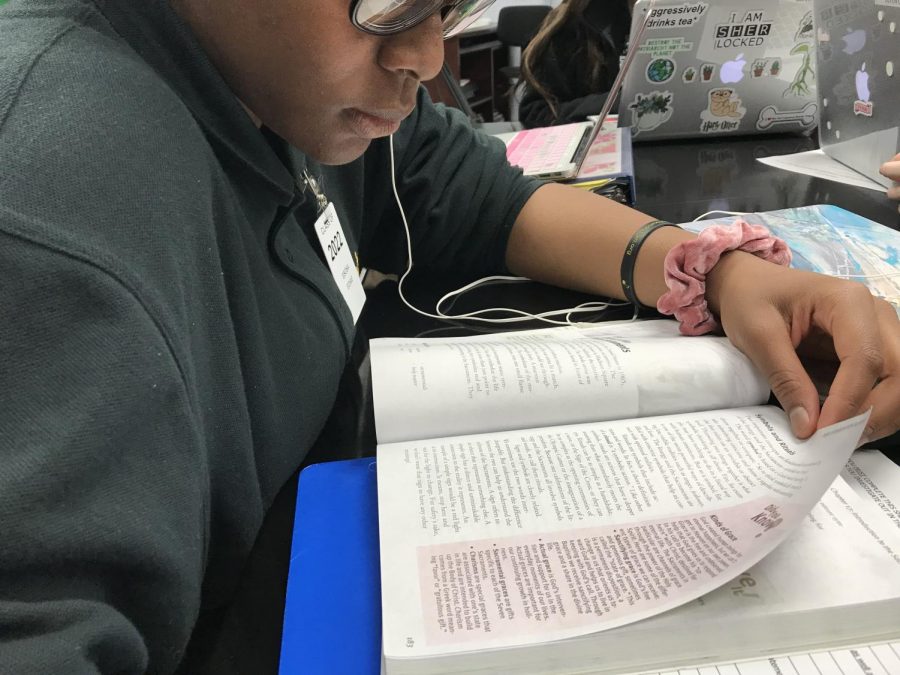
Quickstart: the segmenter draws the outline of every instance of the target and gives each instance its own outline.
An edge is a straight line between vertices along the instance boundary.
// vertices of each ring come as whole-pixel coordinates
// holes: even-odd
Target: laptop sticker
[[[755,79],[768,75],[769,71],[769,65],[770,59],[755,59],[751,66],[751,76]]]
[[[651,131],[665,123],[672,117],[674,110],[672,104],[673,94],[667,90],[662,92],[637,93],[634,99],[628,106],[632,113],[632,129],[633,135],[637,136],[643,131]]]
[[[707,11],[709,4],[705,2],[689,2],[679,5],[671,5],[653,8],[646,26],[647,30],[653,30],[679,28],[688,28],[696,24]]]
[[[687,67],[682,74],[682,81],[687,84],[690,84],[698,80],[699,75],[697,69],[693,67]]]
[[[812,15],[812,11],[808,11],[802,18],[798,26],[798,29],[794,37],[795,41],[811,41],[814,36],[814,23]]]
[[[869,86],[869,75],[866,69],[866,63],[863,63],[860,69],[856,72],[855,79],[855,83],[857,95],[857,99],[854,103],[853,111],[856,116],[873,117],[874,106],[871,100],[871,94]]]
[[[716,71],[716,65],[711,63],[707,63],[702,65],[700,73],[701,73],[701,82],[710,82],[712,79]]]
[[[829,7],[819,12],[819,15],[817,23],[819,32],[831,33],[836,38],[839,33],[839,29],[849,26],[855,20],[871,11],[871,4],[867,7],[866,3],[859,0],[852,0],[834,7]]]
[[[701,113],[701,119],[700,132],[706,134],[732,132],[738,129],[747,111],[738,95],[734,89],[724,87],[710,90],[708,94],[708,108]]]
[[[812,128],[816,123],[817,119],[818,105],[813,102],[809,102],[802,109],[794,110],[779,110],[774,106],[770,105],[763,108],[760,113],[756,124],[756,128],[761,131],[766,131],[777,125],[798,125],[805,129]]]
[[[648,55],[653,58],[671,58],[675,55],[681,52],[685,52],[689,53],[694,51],[694,43],[686,41],[684,37],[651,38],[646,40],[641,44],[638,53],[642,55]]]
[[[853,55],[863,50],[867,43],[867,34],[865,30],[859,29],[854,30],[847,26],[846,33],[842,36],[843,46],[843,52],[848,55]]]
[[[784,90],[783,97],[792,96],[807,96],[811,94],[811,85],[815,85],[815,72],[812,65],[812,51],[807,43],[801,43],[794,46],[790,52],[791,56],[802,55],[801,63],[793,78],[791,84]]]
[[[732,12],[726,23],[716,25],[714,44],[715,49],[744,49],[764,46],[772,32],[773,22],[765,16],[765,12],[757,10]]]
[[[724,62],[721,67],[720,72],[720,77],[722,84],[732,84],[740,82],[744,77],[744,68],[747,62],[742,52],[735,59]]]
[[[675,74],[677,67],[675,61],[670,58],[658,58],[651,61],[648,66],[646,72],[647,81],[651,84],[663,84],[669,82]]]

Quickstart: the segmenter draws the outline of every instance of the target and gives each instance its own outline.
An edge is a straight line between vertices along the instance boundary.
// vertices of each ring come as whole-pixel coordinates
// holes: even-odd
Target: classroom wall
[[[485,12],[482,18],[490,18],[492,22],[496,22],[501,8],[510,6],[521,5],[546,5],[554,7],[560,4],[561,0],[496,0]]]

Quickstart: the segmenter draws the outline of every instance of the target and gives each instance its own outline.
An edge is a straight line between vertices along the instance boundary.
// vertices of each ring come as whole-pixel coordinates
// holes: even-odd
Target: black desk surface
[[[759,157],[792,153],[816,148],[814,139],[791,137],[761,138],[635,145],[634,152],[638,208],[650,215],[677,223],[689,221],[706,212],[717,210],[752,212],[826,203],[833,204],[899,230],[900,218],[896,204],[879,193],[778,170],[756,161]],[[285,486],[265,522],[234,607],[223,617],[221,633],[209,673],[277,673],[285,584],[287,579],[296,479]],[[361,368],[345,377],[334,413],[309,462],[373,455],[375,450],[374,426],[365,350],[368,339],[384,336],[450,335],[470,333],[472,329],[438,322],[415,314],[399,302],[395,283],[385,282],[371,292],[360,323],[356,356]],[[526,286],[496,287],[476,293],[457,309],[491,306],[516,306],[531,310],[571,306],[588,298],[535,284]],[[435,280],[412,278],[406,294],[417,306],[430,309],[443,290],[457,287],[452,280]],[[630,309],[611,313],[608,318],[630,318]]]

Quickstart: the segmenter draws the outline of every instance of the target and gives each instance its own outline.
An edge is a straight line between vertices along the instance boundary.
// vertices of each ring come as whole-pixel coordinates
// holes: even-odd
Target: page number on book
[[[408,636],[406,639],[405,644],[406,648],[410,649],[414,647],[415,645],[415,641],[413,637]]]

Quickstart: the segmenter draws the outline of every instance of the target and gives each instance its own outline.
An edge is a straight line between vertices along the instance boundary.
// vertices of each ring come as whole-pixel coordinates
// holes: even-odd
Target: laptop
[[[900,152],[900,68],[900,3],[893,0],[813,0],[817,40],[817,63],[821,117],[819,132],[820,146],[826,154],[886,187],[894,184],[878,172],[880,165]]]
[[[649,0],[638,0],[634,10],[632,33],[650,15],[632,67],[625,80],[619,110],[621,124],[632,128],[633,141],[795,132],[811,134],[817,125],[819,108],[815,88],[815,38],[812,0],[702,0],[692,1],[658,0],[649,12]]]
[[[548,180],[560,181],[576,178],[598,135],[608,118],[629,70],[637,55],[637,50],[629,48],[622,60],[619,71],[599,115],[594,119],[576,123],[523,130],[508,134],[495,134],[507,144],[507,158],[510,163],[523,169],[524,174]],[[639,43],[649,23],[649,15],[642,20],[633,22],[632,32],[636,37],[635,44]],[[654,6],[659,0],[646,0],[649,6]]]

